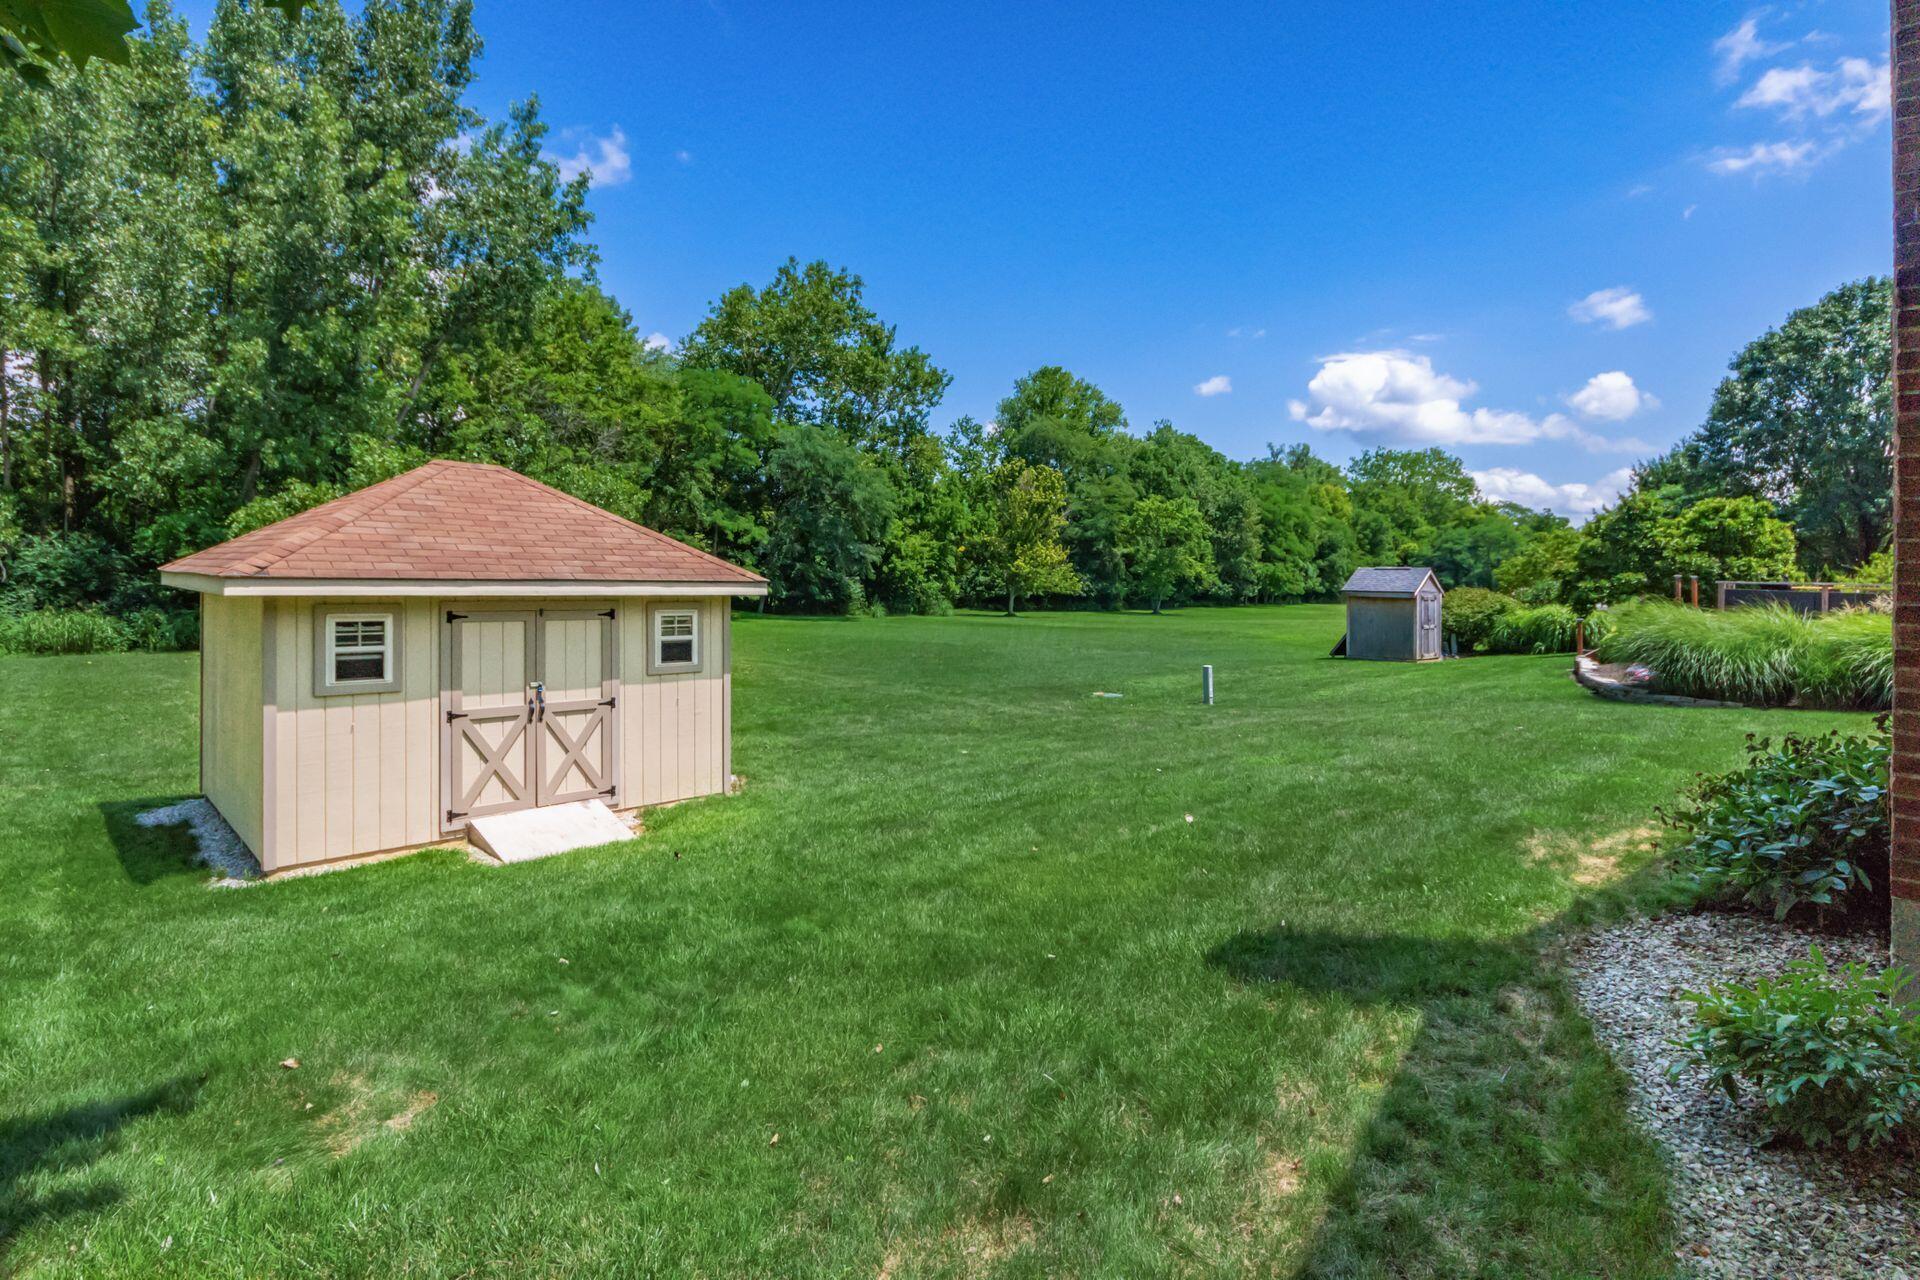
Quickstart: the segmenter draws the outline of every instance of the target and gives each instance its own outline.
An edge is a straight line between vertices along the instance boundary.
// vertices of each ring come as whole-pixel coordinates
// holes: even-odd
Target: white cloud
[[[1491,501],[1510,501],[1532,508],[1546,508],[1580,521],[1613,504],[1632,484],[1632,469],[1623,467],[1592,483],[1554,484],[1533,473],[1504,467],[1469,472],[1482,495]]]
[[[562,180],[569,182],[581,174],[588,174],[593,187],[619,186],[632,178],[631,158],[625,133],[617,124],[606,137],[587,139],[572,156],[563,156],[547,153],[544,157],[556,165]]]
[[[1652,313],[1639,293],[1626,286],[1616,286],[1595,291],[1570,306],[1567,314],[1584,323],[1600,323],[1618,331],[1650,320]]]
[[[1196,395],[1206,398],[1227,394],[1232,391],[1232,382],[1228,375],[1214,375],[1195,385],[1192,389]]]
[[[1770,173],[1791,173],[1808,167],[1818,159],[1814,143],[1805,140],[1796,142],[1781,141],[1755,144],[1745,149],[1720,148],[1707,163],[1708,170],[1723,175],[1733,175],[1750,172],[1758,176]]]
[[[1226,331],[1226,337],[1238,339],[1260,339],[1266,337],[1267,331],[1264,327],[1234,326]]]
[[[1790,47],[1791,41],[1775,43],[1761,38],[1758,33],[1759,22],[1762,12],[1755,12],[1748,15],[1734,28],[1715,41],[1713,49],[1718,57],[1716,80],[1722,84],[1730,84],[1748,62],[1769,57]]]
[[[1838,58],[1832,70],[1820,70],[1808,63],[1795,67],[1773,67],[1760,76],[1735,105],[1743,108],[1769,110],[1786,120],[1826,119],[1840,113],[1864,123],[1873,124],[1890,113],[1891,101],[1889,64],[1875,64],[1862,57]]]
[[[1436,371],[1429,357],[1401,350],[1380,350],[1323,356],[1321,367],[1308,385],[1308,398],[1289,401],[1290,416],[1318,430],[1382,435],[1404,442],[1426,445],[1522,445],[1544,439],[1572,442],[1592,451],[1645,449],[1640,441],[1615,441],[1589,433],[1561,413],[1540,419],[1515,411],[1464,407],[1462,403],[1478,389],[1474,383]]]
[[[643,341],[643,348],[649,351],[666,352],[671,350],[673,345],[672,340],[664,333],[656,331],[647,335]]]
[[[1594,375],[1581,389],[1566,397],[1568,405],[1587,418],[1608,421],[1622,421],[1657,405],[1658,401],[1651,395],[1638,388],[1631,377],[1623,371],[1610,371]]]
[[[693,160],[693,155],[689,150],[683,149],[679,149],[674,152],[675,160],[683,165],[691,164]]]

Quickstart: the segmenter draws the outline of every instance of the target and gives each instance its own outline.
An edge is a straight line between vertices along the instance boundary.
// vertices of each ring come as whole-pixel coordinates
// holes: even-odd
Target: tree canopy
[[[876,310],[860,275],[822,260],[773,263],[770,280],[727,288],[676,350],[655,350],[597,281],[584,177],[562,181],[534,101],[487,120],[466,102],[481,50],[467,0],[326,0],[301,9],[221,0],[202,42],[161,2],[116,53],[94,36],[52,57],[65,6],[0,0],[0,15],[42,24],[9,57],[31,56],[38,84],[0,74],[0,609],[177,604],[155,581],[156,564],[441,456],[501,463],[768,575],[772,609],[940,611],[959,603],[1101,607],[1330,599],[1360,564],[1431,564],[1447,586],[1497,586],[1535,601],[1591,603],[1664,588],[1672,573],[1761,578],[1857,565],[1885,546],[1888,449],[1886,282],[1848,284],[1741,351],[1698,434],[1640,471],[1634,492],[1578,530],[1560,516],[1485,499],[1460,459],[1441,450],[1372,449],[1342,467],[1298,443],[1237,461],[1167,420],[1139,426],[1098,385],[1054,362],[1016,378],[991,420],[937,423],[950,375]]]

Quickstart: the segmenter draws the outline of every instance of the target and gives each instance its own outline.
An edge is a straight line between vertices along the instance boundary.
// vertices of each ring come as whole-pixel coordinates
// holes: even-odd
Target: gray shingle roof
[[[1370,567],[1357,569],[1342,589],[1344,594],[1354,594],[1413,597],[1432,573],[1431,569],[1423,567]]]

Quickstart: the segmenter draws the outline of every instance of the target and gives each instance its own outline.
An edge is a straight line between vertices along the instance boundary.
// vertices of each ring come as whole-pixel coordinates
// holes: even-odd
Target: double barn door
[[[456,829],[470,817],[593,798],[614,800],[617,688],[615,615],[612,609],[538,609],[447,612],[447,678],[443,681],[445,829]]]

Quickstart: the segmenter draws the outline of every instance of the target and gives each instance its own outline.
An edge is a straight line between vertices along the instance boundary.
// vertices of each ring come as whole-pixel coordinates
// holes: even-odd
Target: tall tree
[[[1690,494],[1764,498],[1796,528],[1800,568],[1812,575],[1860,564],[1883,546],[1890,535],[1892,472],[1891,445],[1891,282],[1884,277],[1842,285],[1741,349],[1716,391],[1704,427],[1641,477],[1644,486],[1678,483]]]
[[[1059,471],[1014,459],[1003,464],[996,477],[998,496],[981,552],[991,578],[1005,586],[1007,615],[1015,615],[1020,599],[1043,594],[1077,595],[1081,589],[1080,577],[1072,570],[1061,536],[1066,526],[1066,488]]]
[[[898,456],[928,430],[928,419],[952,379],[916,346],[901,346],[895,328],[882,322],[865,301],[861,277],[818,260],[804,265],[790,258],[763,290],[744,284],[725,292],[680,348],[680,360],[688,367],[726,370],[757,381],[772,397],[775,416],[781,421],[826,426],[854,443]]]
[[[784,427],[769,460],[770,502],[779,515],[772,525],[764,562],[772,581],[771,604],[789,609],[837,612],[860,608],[865,602],[864,584],[875,570],[894,515],[894,493],[885,473],[860,451],[831,430],[814,424]]]
[[[1119,545],[1130,572],[1132,589],[1150,602],[1153,614],[1161,614],[1163,601],[1182,588],[1204,589],[1217,582],[1207,526],[1197,501],[1191,498],[1169,498],[1151,494],[1139,500],[1123,519],[1119,532]]]

